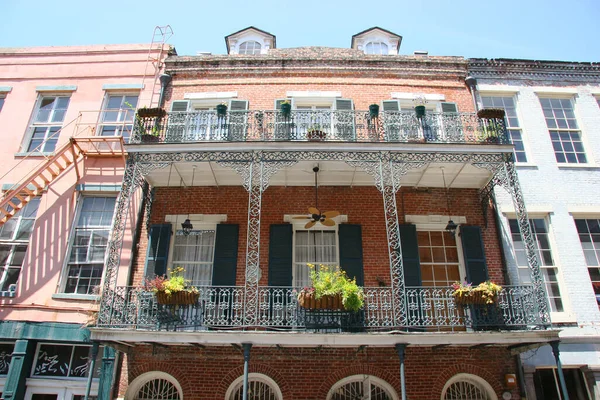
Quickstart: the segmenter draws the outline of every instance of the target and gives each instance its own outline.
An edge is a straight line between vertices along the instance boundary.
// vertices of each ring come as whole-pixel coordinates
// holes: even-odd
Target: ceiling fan
[[[335,224],[334,218],[340,215],[340,212],[336,211],[328,211],[321,213],[318,208],[318,178],[319,166],[313,167],[313,171],[315,175],[315,207],[308,207],[309,216],[300,216],[292,218],[294,219],[309,219],[310,221],[305,225],[305,229],[311,228],[318,222],[325,226],[334,226]]]

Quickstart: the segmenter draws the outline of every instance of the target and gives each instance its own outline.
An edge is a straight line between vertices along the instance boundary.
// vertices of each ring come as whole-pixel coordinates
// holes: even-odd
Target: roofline
[[[354,45],[355,37],[356,37],[369,31],[371,31],[375,29],[378,29],[399,38],[399,42],[398,47],[399,49],[401,44],[402,38],[402,36],[390,31],[377,26],[374,26],[374,27],[364,30],[352,36],[351,43],[351,47],[352,49]]]
[[[250,29],[253,29],[262,33],[270,36],[273,37],[273,44],[272,48],[276,48],[276,36],[266,31],[260,29],[253,26],[248,27],[240,30],[231,34],[227,35],[224,39],[226,43],[227,54],[229,54],[230,49],[229,47],[228,38],[232,36],[240,33]]]

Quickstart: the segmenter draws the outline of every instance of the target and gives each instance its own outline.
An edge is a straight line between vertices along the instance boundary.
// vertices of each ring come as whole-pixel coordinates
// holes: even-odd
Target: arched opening
[[[354,375],[344,378],[333,385],[328,394],[327,400],[350,400],[359,398],[362,400],[397,400],[398,396],[393,388],[386,381],[370,375]]]
[[[266,375],[258,373],[250,373],[248,377],[248,400],[282,400],[282,394],[276,382]],[[243,376],[240,376],[231,384],[226,393],[225,400],[243,400]]]
[[[132,381],[127,390],[125,397],[126,400],[182,400],[183,398],[181,386],[174,377],[166,373],[157,371],[153,371],[141,375]]]
[[[454,376],[446,383],[442,392],[441,400],[497,400],[497,397],[493,389],[489,383],[476,375],[462,373]]]

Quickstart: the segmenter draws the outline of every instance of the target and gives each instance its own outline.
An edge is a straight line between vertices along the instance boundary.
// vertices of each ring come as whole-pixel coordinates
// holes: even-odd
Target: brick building
[[[108,398],[113,382],[115,350],[91,342],[88,326],[98,311],[99,287],[104,267],[104,257],[116,199],[123,177],[125,155],[123,143],[131,135],[136,107],[158,103],[160,85],[158,79],[161,62],[170,50],[167,44],[155,42],[151,44],[105,45],[61,47],[0,48],[0,181],[3,193],[0,203],[0,251],[2,263],[0,270],[0,397],[4,399],[43,399],[72,400],[83,399],[87,391],[93,397]],[[122,263],[129,263],[135,226],[128,222],[124,227],[125,249],[121,254]],[[132,213],[140,206],[136,200],[130,203]]]
[[[99,316],[91,338],[122,353],[113,396],[131,399],[242,399],[245,391],[251,399],[393,399],[518,398],[525,391],[517,354],[558,341],[558,332],[549,328],[550,314],[530,225],[514,166],[513,153],[502,117],[477,117],[470,87],[465,84],[469,66],[466,58],[400,54],[401,36],[376,27],[353,36],[349,50],[318,47],[279,49],[273,34],[251,27],[226,37],[228,55],[168,56],[165,71],[170,77],[162,112],[139,118],[133,133],[107,255]],[[310,283],[308,263],[341,266],[364,290],[364,307],[357,312],[301,306],[299,291]],[[517,224],[523,233],[529,283],[513,285],[508,278],[491,193],[500,185],[513,201]],[[181,267],[199,294],[188,304],[162,304],[142,286],[145,277],[167,273],[171,267]],[[459,279],[479,284],[489,279],[504,287],[493,304],[459,304],[450,285]],[[122,262],[126,224],[138,216],[141,221],[132,263]],[[143,210],[137,214],[127,213],[138,193],[143,193]]]
[[[571,398],[598,398],[600,394],[600,312],[598,308],[600,301],[600,231],[599,225],[600,206],[597,164],[600,157],[600,146],[597,140],[600,136],[600,66],[596,63],[584,63],[503,59],[494,60],[470,59],[469,72],[477,81],[477,99],[481,107],[500,107],[506,109],[509,129],[516,151],[516,167],[541,257],[543,274],[549,298],[552,325],[561,329],[561,358]],[[522,359],[529,398],[558,398],[557,390],[558,376],[550,348],[546,347],[524,353]],[[514,223],[515,215],[511,200],[502,193],[497,193],[508,273],[515,284],[528,282],[521,253],[521,237]]]

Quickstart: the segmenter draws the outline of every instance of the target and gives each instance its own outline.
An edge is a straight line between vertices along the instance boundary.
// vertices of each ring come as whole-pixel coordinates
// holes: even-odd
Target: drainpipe
[[[159,99],[158,106],[160,109],[163,106],[165,90],[172,78],[170,75],[166,74],[161,74],[159,77],[160,82],[161,86]]]
[[[93,378],[96,363],[96,359],[98,354],[99,348],[99,344],[95,341],[92,346],[91,358],[90,368],[88,372],[88,378],[85,395],[85,400],[88,400],[90,394]]]
[[[476,97],[476,93],[477,89],[476,90],[477,81],[474,77],[470,76],[469,76],[465,78],[465,84],[468,86],[471,93],[472,98],[474,106],[476,113],[478,110],[478,105]]]
[[[405,372],[405,352],[406,344],[401,343],[397,343],[395,347],[400,359],[400,367],[401,389],[401,396],[402,400],[406,400],[406,395]]]
[[[250,343],[242,343],[244,359],[244,366],[243,389],[243,400],[247,400],[248,398],[248,373],[249,369],[250,351],[252,344]]]
[[[552,349],[553,355],[554,355],[557,367],[557,371],[559,378],[560,385],[562,393],[562,400],[569,400],[569,396],[567,390],[561,362],[559,356],[560,356],[559,347],[559,341],[553,341],[549,343]]]

